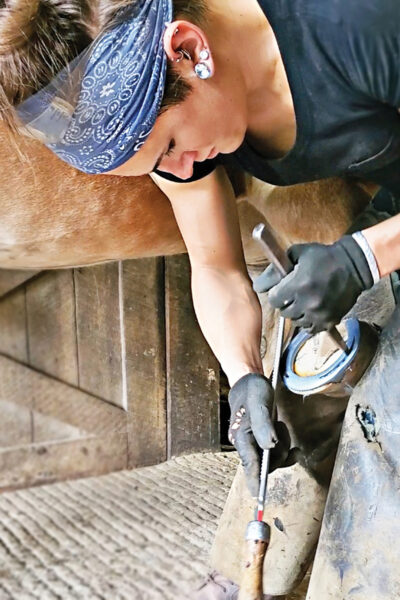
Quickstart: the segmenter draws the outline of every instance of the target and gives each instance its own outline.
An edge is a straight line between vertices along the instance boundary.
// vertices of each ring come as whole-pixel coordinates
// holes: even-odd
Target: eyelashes
[[[166,151],[165,156],[170,156],[173,152],[173,151],[176,146],[175,140],[171,140],[171,141],[168,148],[167,153]]]

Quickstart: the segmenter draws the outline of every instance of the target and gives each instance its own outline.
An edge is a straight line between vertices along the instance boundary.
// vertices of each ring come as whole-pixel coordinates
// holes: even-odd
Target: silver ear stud
[[[206,63],[202,62],[200,62],[195,65],[194,70],[196,75],[199,79],[206,80],[210,78],[211,76],[211,70]]]
[[[199,55],[200,63],[196,64],[194,69],[197,77],[203,80],[209,79],[212,75],[210,67],[204,62],[210,58],[210,52],[205,48],[200,51]]]

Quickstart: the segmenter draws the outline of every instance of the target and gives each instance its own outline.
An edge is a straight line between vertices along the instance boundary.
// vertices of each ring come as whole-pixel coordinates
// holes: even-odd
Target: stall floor
[[[0,494],[0,600],[189,600],[209,571],[208,556],[216,529],[238,462],[235,452],[216,454],[201,454],[178,458],[157,466]]]

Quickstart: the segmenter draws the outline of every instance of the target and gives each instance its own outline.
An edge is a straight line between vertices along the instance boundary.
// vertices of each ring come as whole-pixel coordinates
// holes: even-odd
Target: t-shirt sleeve
[[[214,159],[208,160],[194,164],[193,174],[191,178],[183,180],[171,174],[161,171],[157,170],[153,171],[159,176],[170,181],[180,183],[188,183],[196,181],[201,179],[205,177],[211,173],[215,170],[218,164],[218,156]]]
[[[356,5],[362,4],[361,11],[357,11],[359,19],[352,19],[352,26],[346,31],[349,53],[349,73],[353,80],[353,85],[368,97],[395,108],[400,108],[400,0],[364,0],[363,4],[356,1]]]

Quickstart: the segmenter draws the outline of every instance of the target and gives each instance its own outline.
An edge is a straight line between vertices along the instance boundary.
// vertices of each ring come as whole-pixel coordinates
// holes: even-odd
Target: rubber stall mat
[[[208,556],[212,541],[238,462],[235,452],[216,454],[201,454],[178,458],[157,466],[7,493],[0,496],[0,600],[186,600],[205,577],[208,570]]]

